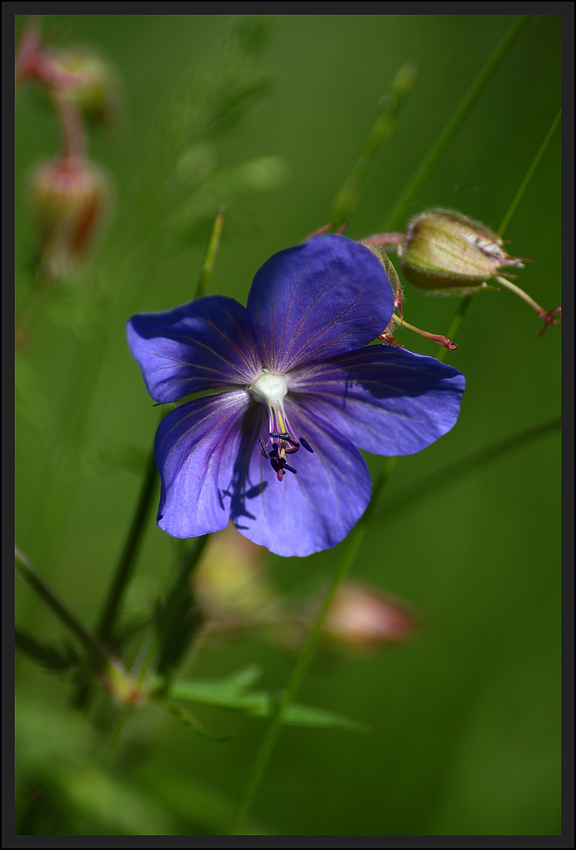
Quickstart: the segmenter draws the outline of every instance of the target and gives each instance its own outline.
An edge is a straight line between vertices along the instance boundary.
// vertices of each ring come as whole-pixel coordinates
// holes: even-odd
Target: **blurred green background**
[[[115,213],[96,253],[86,290],[56,292],[37,324],[25,357],[19,358],[19,402],[16,432],[16,541],[35,566],[86,623],[94,624],[139,493],[138,462],[148,451],[159,418],[125,343],[124,321],[136,311],[169,309],[192,297],[208,235],[206,223],[229,192],[228,216],[210,290],[245,302],[255,270],[274,252],[297,243],[330,219],[335,194],[354,165],[377,114],[379,100],[404,61],[418,65],[419,78],[347,231],[352,238],[375,234],[488,56],[515,20],[509,15],[271,16],[269,44],[254,59],[255,79],[271,79],[237,125],[194,148],[206,172],[226,173],[247,160],[268,157],[246,190],[213,183],[189,197],[200,198],[197,226],[173,239],[172,214],[180,208],[162,188],[187,148],[177,130],[191,108],[187,93],[208,84],[223,67],[222,46],[235,21],[227,15],[44,16],[43,33],[62,26],[57,44],[89,43],[114,62],[123,85],[123,119],[115,133],[91,132],[90,155],[108,169],[116,184]],[[559,435],[556,431],[372,528],[351,575],[415,603],[424,615],[424,628],[415,642],[362,661],[311,668],[298,699],[369,722],[377,731],[372,739],[332,730],[284,729],[254,806],[252,820],[260,830],[277,834],[448,835],[544,835],[560,833],[560,694]],[[16,668],[22,742],[17,749],[17,800],[23,809],[38,785],[46,806],[33,831],[118,834],[177,833],[220,832],[243,791],[265,724],[212,710],[201,713],[216,728],[235,731],[232,741],[219,744],[200,738],[152,705],[130,720],[124,749],[105,787],[88,766],[88,729],[68,709],[71,689],[18,656]],[[552,328],[540,339],[537,315],[507,291],[476,295],[447,361],[464,372],[467,385],[458,426],[424,453],[400,460],[387,487],[389,495],[477,449],[556,417],[560,407],[560,328]],[[560,16],[533,18],[507,55],[461,132],[413,204],[409,215],[431,206],[453,208],[496,228],[560,107]],[[560,304],[560,134],[557,130],[506,232],[510,253],[538,260],[521,271],[518,283],[548,310]],[[16,93],[16,304],[30,287],[34,236],[24,190],[32,164],[57,152],[59,131],[54,116],[31,86]],[[194,661],[193,676],[220,677],[254,661],[264,665],[266,687],[283,688],[295,661],[259,641],[251,640],[204,650]],[[163,591],[175,568],[173,542],[150,521],[129,604],[152,600]],[[303,593],[332,572],[341,547],[304,559],[270,558],[270,575],[288,593]],[[418,327],[445,334],[459,301],[430,298],[407,286],[403,316]],[[62,628],[24,585],[17,581],[16,623],[43,639],[61,639]],[[420,353],[437,354],[434,345],[404,330],[402,344]]]

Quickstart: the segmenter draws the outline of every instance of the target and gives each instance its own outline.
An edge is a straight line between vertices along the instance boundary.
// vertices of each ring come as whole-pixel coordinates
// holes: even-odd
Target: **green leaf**
[[[220,733],[213,730],[203,724],[195,715],[190,712],[182,710],[180,707],[166,700],[163,700],[159,702],[181,722],[203,737],[216,742],[223,742],[229,740],[233,737],[232,733]]]
[[[264,718],[272,718],[276,713],[281,694],[262,691],[245,692],[261,673],[258,667],[248,667],[223,680],[217,681],[195,681],[174,683],[171,687],[168,696],[172,700],[208,705],[242,713],[248,716]],[[301,726],[345,729],[367,735],[372,731],[367,725],[332,712],[295,703],[287,707],[283,719],[284,724]]]
[[[243,668],[230,676],[217,681],[198,681],[174,683],[169,693],[172,698],[209,703],[205,701],[213,699],[219,704],[229,699],[233,701],[244,694],[257,679],[261,677],[263,670],[259,665],[254,664]],[[175,696],[174,690],[178,690],[178,696]],[[187,696],[188,692],[195,696]]]

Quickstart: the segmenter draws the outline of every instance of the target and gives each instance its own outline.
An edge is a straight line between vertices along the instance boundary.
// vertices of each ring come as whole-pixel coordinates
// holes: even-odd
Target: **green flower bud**
[[[503,273],[499,270],[504,266],[523,267],[522,259],[508,255],[502,248],[503,240],[487,227],[458,213],[435,208],[416,216],[410,221],[404,242],[397,247],[404,275],[411,284],[429,291],[455,295],[470,294],[481,288],[489,288],[485,281]]]

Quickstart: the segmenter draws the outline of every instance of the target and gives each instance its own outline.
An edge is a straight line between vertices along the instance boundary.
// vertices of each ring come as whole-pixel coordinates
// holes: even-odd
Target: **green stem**
[[[153,446],[148,459],[137,507],[114,576],[96,633],[105,644],[114,644],[114,626],[121,604],[124,593],[132,575],[152,504],[158,480]],[[205,294],[213,269],[223,224],[224,211],[221,207],[216,217],[196,290],[195,298]]]
[[[561,110],[559,110],[547,134],[534,158],[517,190],[497,230],[498,235],[502,236],[510,221],[531,179],[560,121],[561,115]]]
[[[523,300],[534,310],[543,318],[546,316],[547,312],[525,292],[511,281],[505,279],[504,277],[496,276],[495,279],[500,285],[508,289]]]
[[[76,637],[87,651],[98,670],[105,669],[109,664],[110,660],[106,652],[98,640],[94,637],[77,617],[67,608],[30,564],[22,553],[15,549],[15,568],[21,576],[61,621]]]
[[[468,295],[462,299],[454,316],[451,322],[447,335],[448,338],[453,341],[458,331],[463,318],[471,302],[473,295]],[[449,348],[441,348],[437,354],[437,358],[440,362],[444,362],[448,353]]]
[[[493,75],[519,35],[532,16],[520,15],[515,20],[509,30],[490,56],[474,80],[433,146],[389,215],[383,229],[385,231],[398,227],[405,217],[410,205],[436,167],[469,115]]]
[[[116,570],[100,620],[97,631],[99,638],[106,644],[114,644],[113,628],[127,585],[131,578],[151,508],[158,480],[154,452],[153,448],[149,455],[138,501],[131,525]]]
[[[409,64],[405,64],[400,69],[393,80],[389,94],[381,98],[379,114],[351,174],[345,181],[336,198],[333,225],[337,226],[347,221],[355,208],[360,194],[375,165],[377,155],[391,136],[401,110],[413,87],[417,74],[415,67]]]
[[[372,498],[365,512],[347,538],[343,553],[320,611],[302,651],[299,656],[274,718],[270,724],[254,763],[244,794],[237,813],[232,834],[240,834],[262,779],[279,734],[286,709],[295,698],[314,655],[324,622],[339,587],[353,565],[368,530],[371,518],[380,495],[398,459],[394,458],[384,458],[383,466],[373,489]]]
[[[156,630],[156,642],[158,649],[158,657],[157,670],[161,675],[170,676],[178,663],[200,625],[200,619],[191,618],[193,600],[190,588],[190,577],[194,568],[202,556],[210,538],[209,534],[197,539],[184,555],[179,572],[172,587],[168,592]]]
[[[561,115],[561,110],[559,110],[547,134],[530,165],[513,198],[507,209],[497,230],[499,237],[503,235],[533,175],[559,123]],[[470,304],[473,296],[469,295],[463,298],[452,320],[447,336],[453,340],[460,326],[462,319]],[[520,295],[543,318],[547,313],[521,290],[503,279],[497,278],[500,283]],[[438,359],[443,362],[447,354],[447,350],[443,349],[437,355]]]
[[[206,294],[213,269],[221,238],[224,220],[225,208],[222,206],[219,210],[214,222],[205,257],[200,274],[195,294],[194,299],[198,298]]]
[[[480,449],[434,473],[427,476],[406,488],[395,493],[383,501],[377,513],[378,522],[392,514],[410,507],[417,501],[453,483],[467,474],[485,467],[488,463],[501,458],[523,446],[557,430],[561,424],[561,418],[554,419]]]

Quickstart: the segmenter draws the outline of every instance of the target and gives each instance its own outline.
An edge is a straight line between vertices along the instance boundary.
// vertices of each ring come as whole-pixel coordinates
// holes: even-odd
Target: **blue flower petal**
[[[200,398],[183,404],[168,414],[161,422],[156,435],[155,454],[162,485],[158,519],[158,525],[173,537],[184,538],[198,536],[224,528],[228,524],[229,506],[224,504],[223,491],[227,489],[232,478],[238,452],[238,445],[243,418],[251,403],[248,393],[243,389]]]
[[[394,307],[392,289],[381,262],[368,248],[343,236],[325,235],[312,238],[303,244],[277,253],[262,266],[255,276],[248,300],[247,307],[261,352],[264,366],[278,374],[284,374],[298,365],[323,360],[338,353],[358,348],[376,338],[388,326]]]
[[[465,387],[465,377],[455,368],[442,364],[438,360],[386,345],[374,345],[336,357],[327,362],[299,369],[289,375],[288,389],[298,402],[318,417],[330,422],[335,429],[361,449],[380,455],[408,455],[422,450],[450,430],[458,418],[461,397]]]
[[[256,346],[246,309],[233,299],[220,296],[207,296],[167,312],[138,314],[132,317],[127,324],[128,342],[133,355],[140,365],[149,394],[156,401],[164,403],[178,400],[186,395],[205,390],[237,385],[250,385],[260,372],[261,357]]]
[[[263,407],[256,404],[244,424],[243,437],[233,482],[228,492],[231,518],[239,531],[249,539],[282,556],[305,556],[337,545],[347,534],[365,510],[371,495],[370,475],[360,452],[327,423],[318,422],[313,415],[302,416],[300,409],[287,400],[287,413],[298,437],[303,437],[314,451],[308,452],[303,448],[288,456],[289,464],[297,470],[296,474],[285,471],[283,481],[278,481],[270,462],[257,447],[265,419],[259,412]]]

